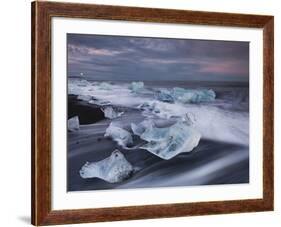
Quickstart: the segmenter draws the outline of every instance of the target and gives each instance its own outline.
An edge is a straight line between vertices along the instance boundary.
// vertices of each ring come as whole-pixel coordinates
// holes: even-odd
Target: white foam
[[[125,83],[121,84],[105,83],[98,83],[100,82],[91,83],[75,79],[69,79],[69,93],[79,95],[89,95],[98,100],[94,103],[110,103],[114,106],[121,106],[131,108],[138,108],[142,110],[145,117],[149,118],[153,116],[163,119],[168,119],[177,118],[183,121],[186,120],[186,116],[192,116],[193,125],[201,134],[203,138],[226,142],[248,145],[249,143],[249,115],[248,111],[240,112],[229,110],[229,101],[217,100],[215,102],[199,104],[191,104],[180,101],[176,101],[173,103],[163,102],[155,99],[156,90],[150,89],[151,90],[145,89],[137,94],[132,92],[129,85]],[[174,88],[174,93],[184,94],[189,93],[190,90]],[[206,90],[208,94],[208,97],[214,98],[213,90]],[[197,93],[201,93],[203,89],[199,89]],[[234,104],[239,106],[239,102]]]

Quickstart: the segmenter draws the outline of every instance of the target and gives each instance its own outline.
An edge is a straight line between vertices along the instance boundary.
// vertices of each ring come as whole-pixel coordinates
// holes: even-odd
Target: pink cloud
[[[68,50],[71,52],[75,52],[77,53],[90,55],[107,56],[114,56],[122,53],[122,51],[118,51],[105,49],[99,49],[92,47],[77,46],[75,45],[69,44],[68,46]]]
[[[185,58],[179,59],[166,59],[150,58],[144,58],[146,59],[142,59],[142,62],[146,63],[155,64],[201,64],[201,61],[199,61],[192,59]]]
[[[243,75],[248,73],[248,67],[245,67],[245,63],[244,65],[243,62],[239,61],[232,60],[232,61],[213,62],[209,63],[205,62],[201,66],[199,71],[203,73],[208,73],[227,74],[234,74]]]

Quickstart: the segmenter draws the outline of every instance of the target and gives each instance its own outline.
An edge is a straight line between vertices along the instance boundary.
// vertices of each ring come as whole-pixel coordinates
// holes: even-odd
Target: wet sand
[[[203,185],[245,183],[249,183],[249,155],[248,148],[241,145],[213,141],[202,139],[197,147],[190,153],[183,153],[170,160],[164,160],[152,154],[145,150],[138,149],[134,150],[125,150],[120,147],[112,140],[104,137],[104,133],[111,121],[104,118],[99,107],[77,100],[76,97],[68,97],[72,99],[68,108],[69,117],[79,113],[80,123],[82,122],[79,131],[73,132],[68,132],[68,191],[76,191],[106,189],[121,188],[168,187],[180,186]],[[86,161],[92,162],[101,160],[109,156],[114,149],[118,149],[124,154],[126,158],[137,170],[130,178],[121,183],[112,184],[96,178],[90,179],[82,179],[79,174],[80,167],[84,165]],[[127,113],[118,120],[128,123],[124,126],[129,128],[130,123],[140,117],[132,111]],[[138,137],[133,137],[135,143],[140,142]]]

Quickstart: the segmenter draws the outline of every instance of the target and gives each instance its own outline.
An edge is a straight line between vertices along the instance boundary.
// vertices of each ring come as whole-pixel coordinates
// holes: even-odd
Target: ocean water
[[[109,81],[101,82],[69,78],[68,83],[68,95],[72,97],[76,105],[86,106],[94,111],[76,111],[73,115],[71,106],[68,107],[69,116],[77,115],[80,120],[80,130],[68,132],[68,141],[67,164],[68,176],[67,191],[99,190],[121,188],[141,188],[187,186],[198,185],[231,184],[249,183],[249,88],[248,83],[205,82],[195,82],[151,81],[142,83],[120,82]],[[145,120],[150,120],[159,128],[166,128],[179,122],[188,120],[194,130],[201,134],[200,140],[193,149],[178,154],[166,160],[158,154],[159,149],[155,153],[140,148],[144,141],[132,132],[131,124],[138,125]],[[109,157],[116,148],[120,151],[129,163],[134,167],[134,171],[125,179],[119,182],[111,183],[99,178],[82,178],[79,171],[86,162],[98,162]],[[160,91],[172,91],[175,87],[193,91],[213,91],[216,98],[205,101],[193,101],[183,102],[179,99],[170,101],[158,99]],[[132,144],[117,143],[113,138],[105,137],[106,131],[112,122],[132,135]],[[102,114],[106,109],[107,117]],[[88,121],[83,121],[86,115]]]

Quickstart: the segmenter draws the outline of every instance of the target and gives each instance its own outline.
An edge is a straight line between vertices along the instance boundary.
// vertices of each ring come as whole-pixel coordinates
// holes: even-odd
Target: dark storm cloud
[[[249,42],[217,41],[195,40],[171,39],[149,38],[90,35],[68,34],[67,38],[68,44],[68,68],[69,76],[80,76],[81,73],[88,78],[95,80],[189,80],[222,81],[248,81],[249,67]]]

